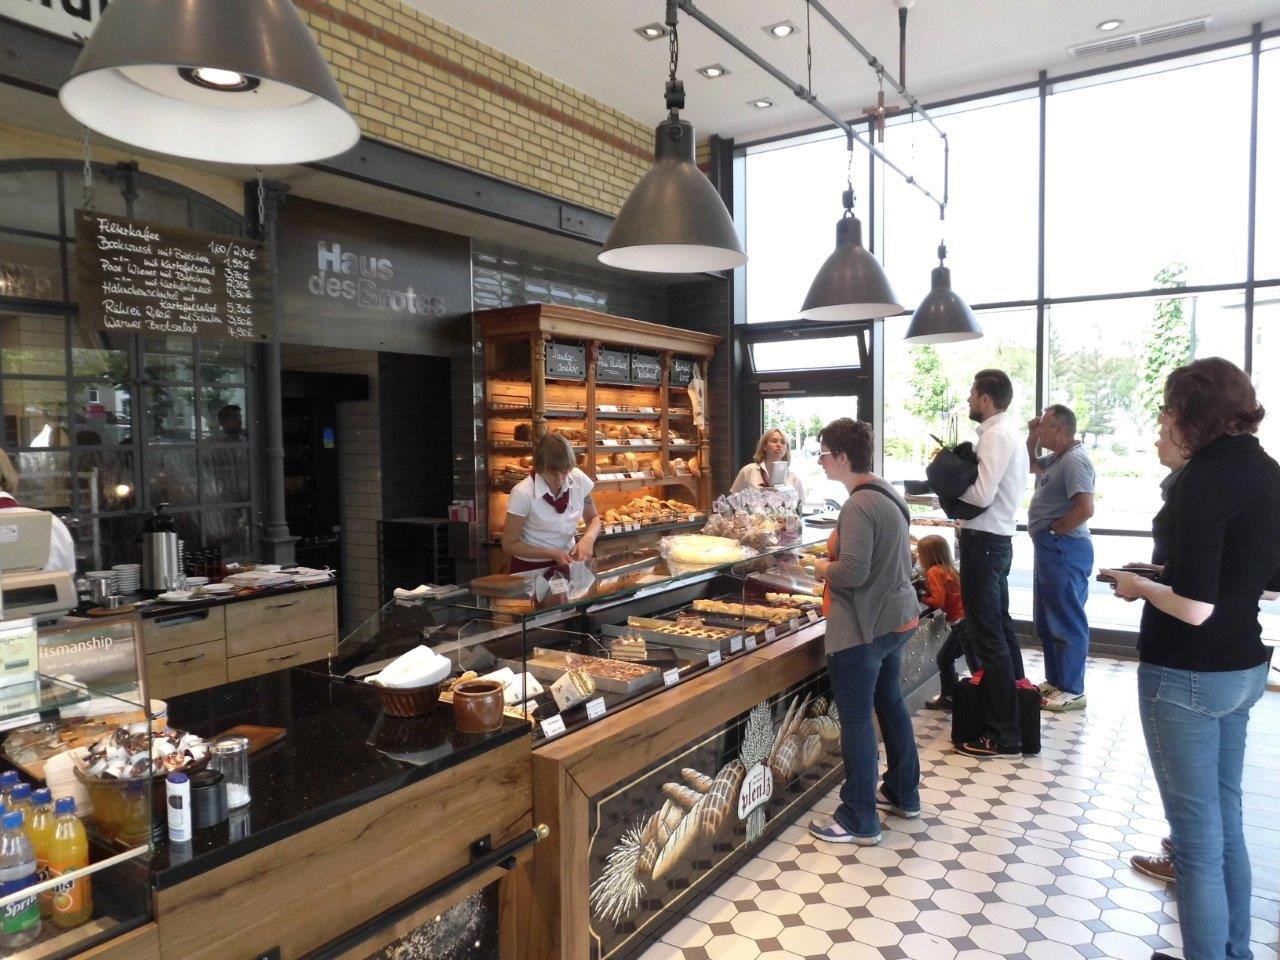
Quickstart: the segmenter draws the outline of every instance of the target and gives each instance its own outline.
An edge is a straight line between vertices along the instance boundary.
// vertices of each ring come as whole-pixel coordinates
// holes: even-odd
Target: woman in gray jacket
[[[911,579],[908,508],[893,488],[870,471],[874,435],[869,424],[844,417],[830,423],[819,434],[821,463],[828,478],[843,483],[850,492],[828,544],[828,559],[817,562],[816,574],[826,581],[824,598],[828,609],[826,653],[833,696],[839,711],[846,780],[841,789],[841,803],[829,823],[812,822],[808,828],[815,837],[829,842],[873,845],[882,838],[878,809],[907,819],[920,815],[919,785],[920,769],[912,722],[900,690],[901,664],[905,645],[918,626],[919,604]],[[874,709],[886,747],[887,770],[877,793],[877,736],[870,718]]]

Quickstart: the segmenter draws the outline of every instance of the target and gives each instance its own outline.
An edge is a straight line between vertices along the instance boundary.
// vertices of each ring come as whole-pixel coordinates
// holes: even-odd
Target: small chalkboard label
[[[582,344],[565,343],[549,341],[546,346],[546,375],[553,378],[579,380],[586,379],[586,361],[585,348]]]
[[[686,387],[692,380],[695,360],[677,357],[673,359],[670,376],[670,385],[680,387]]]
[[[636,384],[657,385],[661,383],[661,364],[659,358],[655,355],[632,352],[631,357],[631,382]]]
[[[630,351],[601,348],[597,368],[597,381],[611,383],[629,383],[631,379],[631,356]]]

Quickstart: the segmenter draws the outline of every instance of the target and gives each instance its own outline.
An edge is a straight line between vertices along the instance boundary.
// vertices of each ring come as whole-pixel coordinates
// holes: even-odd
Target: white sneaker
[[[1038,689],[1043,699],[1058,689],[1051,683],[1046,680],[1038,685]]]
[[[1084,694],[1072,694],[1056,689],[1042,699],[1042,709],[1049,712],[1064,712],[1082,710],[1087,706],[1087,700]]]

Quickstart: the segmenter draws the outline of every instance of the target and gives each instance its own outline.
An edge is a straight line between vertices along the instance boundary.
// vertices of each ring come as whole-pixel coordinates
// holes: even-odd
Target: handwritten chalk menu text
[[[191,335],[203,340],[263,340],[268,336],[272,316],[265,251],[260,243],[239,238],[132,220],[82,210],[77,212],[77,277],[81,313],[96,329],[158,335]]]

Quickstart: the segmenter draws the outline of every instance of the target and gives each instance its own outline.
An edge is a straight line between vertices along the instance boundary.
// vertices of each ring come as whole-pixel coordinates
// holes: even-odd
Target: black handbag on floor
[[[952,742],[957,745],[976,740],[988,731],[978,683],[973,682],[970,676],[957,681],[953,691]],[[1037,755],[1041,748],[1040,730],[1041,698],[1039,690],[1018,688],[1017,692],[1024,755]]]

